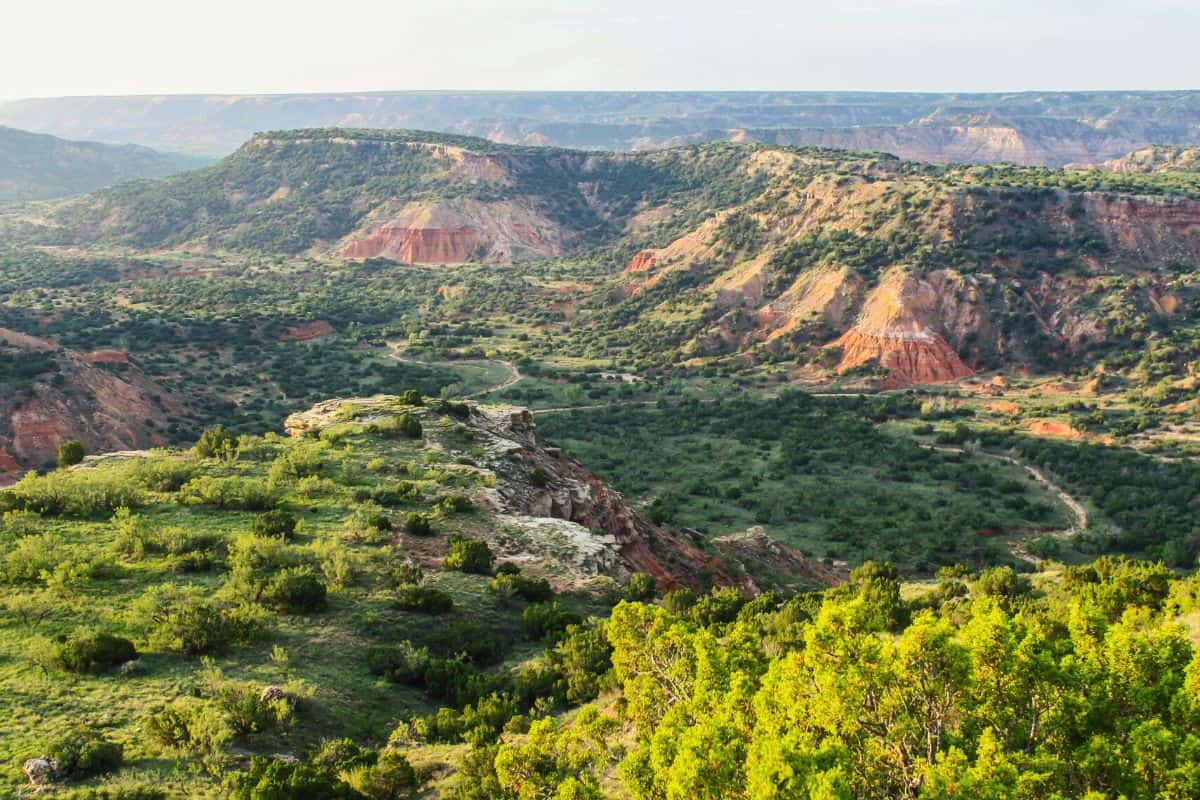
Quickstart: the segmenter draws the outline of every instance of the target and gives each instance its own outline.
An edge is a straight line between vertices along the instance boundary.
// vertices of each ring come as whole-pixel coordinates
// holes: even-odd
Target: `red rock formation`
[[[318,320],[311,322],[291,327],[278,337],[280,341],[291,341],[304,342],[326,337],[334,334],[335,330],[331,324],[323,320]]]
[[[853,327],[835,342],[844,352],[837,370],[843,372],[873,361],[888,371],[888,375],[879,385],[883,390],[925,384],[950,382],[975,374],[941,336],[931,332],[882,334],[865,332]]]
[[[650,249],[651,250],[642,250],[635,254],[625,269],[625,273],[636,273],[648,271],[654,267],[657,262],[658,256],[658,251]]]
[[[339,254],[347,258],[387,258],[408,263],[450,264],[478,260],[504,263],[520,258],[553,256],[563,253],[566,231],[527,204],[511,201],[482,202],[475,200],[458,199],[441,204],[411,202],[400,209],[390,208],[377,212],[365,228],[366,233],[356,232],[341,243]]]
[[[0,486],[5,486],[15,482],[21,470],[21,466],[12,455],[4,447],[0,447]]]
[[[479,246],[481,241],[478,232],[466,227],[449,229],[413,228],[385,226],[374,231],[365,238],[349,245],[341,251],[344,258],[371,258],[382,257],[408,263],[448,264],[466,262]]]
[[[67,439],[79,439],[88,452],[133,449],[165,444],[163,437],[154,431],[166,429],[170,415],[182,410],[177,402],[142,374],[134,363],[119,373],[93,367],[85,357],[65,352],[60,358],[53,380],[38,380],[29,388],[0,397],[0,471],[10,472],[15,468],[32,468],[54,460],[59,445]]]
[[[88,364],[106,363],[125,364],[129,363],[129,357],[125,352],[117,350],[97,350],[82,356],[82,360]]]

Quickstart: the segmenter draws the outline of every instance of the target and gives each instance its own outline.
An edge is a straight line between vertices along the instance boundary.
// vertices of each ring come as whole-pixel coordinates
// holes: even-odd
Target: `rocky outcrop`
[[[278,336],[280,341],[290,341],[303,342],[316,340],[333,335],[336,331],[330,323],[324,320],[316,320],[288,328]]]
[[[755,526],[745,531],[716,538],[712,542],[713,547],[730,561],[739,565],[763,591],[775,591],[786,595],[798,591],[819,589],[843,583],[848,577],[848,570],[845,564],[836,564],[807,557],[770,537],[762,526]]]
[[[449,228],[420,228],[406,227],[400,223],[378,227],[364,238],[355,241],[343,249],[342,256],[349,258],[387,258],[407,263],[445,264],[466,262],[472,258],[480,244],[480,234],[469,227]]]
[[[1098,168],[1109,172],[1120,173],[1144,173],[1178,171],[1200,171],[1200,147],[1175,147],[1155,145],[1138,149],[1118,158],[1103,162]]]
[[[1188,198],[1150,197],[1088,193],[1082,197],[1087,221],[1099,231],[1109,246],[1116,250],[1136,253],[1143,259],[1193,258],[1200,249],[1200,202]]]
[[[634,255],[625,269],[625,273],[638,273],[648,271],[654,267],[659,256],[658,250],[648,249],[638,252]]]
[[[700,540],[667,531],[627,504],[621,495],[578,461],[537,441],[533,414],[522,407],[466,403],[451,409],[401,407],[399,398],[384,395],[350,400],[330,400],[287,418],[284,429],[292,436],[306,436],[351,417],[365,424],[402,411],[422,416],[427,446],[471,460],[471,469],[483,471],[494,486],[474,499],[493,513],[493,547],[504,559],[528,565],[554,564],[559,572],[550,578],[560,586],[581,586],[597,574],[624,581],[633,571],[651,574],[663,590],[684,586],[700,590],[714,583],[735,586],[750,596],[761,590],[743,567],[702,546]],[[464,427],[472,444],[472,454],[458,453]],[[446,423],[461,433],[454,437],[442,436]]]
[[[627,505],[620,494],[601,481],[581,463],[557,450],[541,447],[534,433],[534,418],[527,410],[510,407],[473,406],[478,425],[496,439],[490,449],[508,453],[508,457],[497,464],[499,511],[568,520],[606,537],[611,537],[624,570],[651,573],[663,589],[685,586],[702,589],[702,576],[755,593],[757,588],[750,579],[693,543],[673,535]]]
[[[935,289],[935,282],[920,279],[907,269],[897,268],[888,272],[878,287],[870,293],[853,327],[836,340],[835,345],[841,348],[842,355],[836,371],[842,373],[874,362],[887,373],[880,385],[883,389],[949,382],[974,374],[943,336],[933,330],[932,325],[946,304],[944,296]]]

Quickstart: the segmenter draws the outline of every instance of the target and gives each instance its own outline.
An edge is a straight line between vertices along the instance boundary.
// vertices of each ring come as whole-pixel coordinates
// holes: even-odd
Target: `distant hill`
[[[276,95],[187,95],[29,99],[0,104],[0,123],[77,139],[138,143],[165,150],[219,156],[231,152],[258,131],[310,127],[355,127],[420,129],[473,135],[504,143],[627,151],[714,140],[740,140],[885,151],[903,158],[941,162],[1005,162],[1045,166],[1100,162],[1149,144],[1200,145],[1200,92],[1039,92],[979,94],[837,92],[435,92]]]
[[[112,188],[59,206],[40,241],[57,246],[118,245],[144,251],[177,249],[439,264],[528,262],[565,257],[599,259],[610,271],[593,289],[573,301],[578,352],[602,353],[643,370],[693,359],[790,362],[891,387],[952,381],[982,370],[1009,368],[1060,371],[1106,362],[1131,368],[1128,343],[1175,327],[1185,339],[1195,327],[1195,265],[1200,257],[1200,172],[1185,169],[1139,173],[990,166],[940,166],[902,161],[884,154],[717,143],[630,154],[513,146],[460,136],[414,131],[306,130],[262,134],[210,169]],[[1163,356],[1191,361],[1190,349]]]
[[[1138,149],[1119,158],[1100,163],[1099,168],[1112,172],[1123,173],[1190,172],[1200,171],[1200,147],[1177,147],[1156,145]]]
[[[558,256],[618,238],[627,222],[642,209],[668,201],[701,216],[717,206],[752,197],[758,180],[742,168],[750,148],[723,144],[637,154],[593,153],[553,148],[500,145],[478,138],[414,131],[321,129],[262,133],[215,166],[153,182],[114,187],[63,206],[58,216],[64,227],[53,237],[59,243],[105,242],[143,248],[180,247],[278,253],[303,252],[354,258],[382,257],[412,263],[511,262]]]
[[[204,159],[161,153],[146,147],[134,145],[113,145],[94,142],[72,141],[0,126],[0,202],[56,199],[84,193],[119,182],[142,178],[157,178],[202,165]]]

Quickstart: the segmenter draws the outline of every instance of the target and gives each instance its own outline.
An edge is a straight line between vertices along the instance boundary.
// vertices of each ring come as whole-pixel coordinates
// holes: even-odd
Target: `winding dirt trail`
[[[474,398],[501,391],[512,386],[524,378],[524,376],[512,362],[502,359],[494,359],[491,363],[498,363],[504,365],[510,372],[510,377],[500,384],[492,387],[463,395],[464,398]]]
[[[1057,530],[1039,532],[1038,536],[1049,536],[1059,540],[1086,530],[1089,524],[1089,518],[1086,508],[1074,497],[1049,479],[1038,469],[1013,457],[980,450],[977,454],[1005,462],[1020,467],[1055,496],[1071,513],[1074,522],[1070,527]],[[1046,560],[1028,552],[1025,545],[1032,537],[1027,535],[1011,542],[1010,548],[1014,556],[1036,564]],[[963,448],[925,444],[921,444],[924,448],[948,452],[965,453]]]
[[[502,365],[509,371],[509,377],[499,384],[459,396],[464,399],[472,399],[503,390],[514,385],[525,377],[513,363],[506,359],[464,359],[460,362],[449,361],[435,362],[430,362],[404,357],[393,346],[389,354],[392,359],[402,363],[426,367],[438,367],[453,368],[456,363],[463,364],[497,363]]]

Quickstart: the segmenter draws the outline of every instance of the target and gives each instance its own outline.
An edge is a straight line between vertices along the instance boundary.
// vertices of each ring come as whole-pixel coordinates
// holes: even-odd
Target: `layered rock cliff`
[[[55,460],[60,443],[72,439],[81,441],[87,453],[135,449],[167,444],[165,432],[183,409],[181,403],[168,392],[145,377],[136,364],[107,350],[94,355],[55,350],[53,369],[21,383],[0,384],[0,485],[14,482],[25,469],[42,467]]]
[[[513,202],[484,203],[469,199],[440,204],[410,203],[391,216],[386,208],[372,214],[374,218],[387,217],[385,221],[375,227],[369,219],[364,226],[365,233],[352,233],[341,246],[340,255],[349,258],[386,258],[409,263],[452,264],[473,261],[507,262],[560,255],[572,237],[560,227],[529,206]]]

